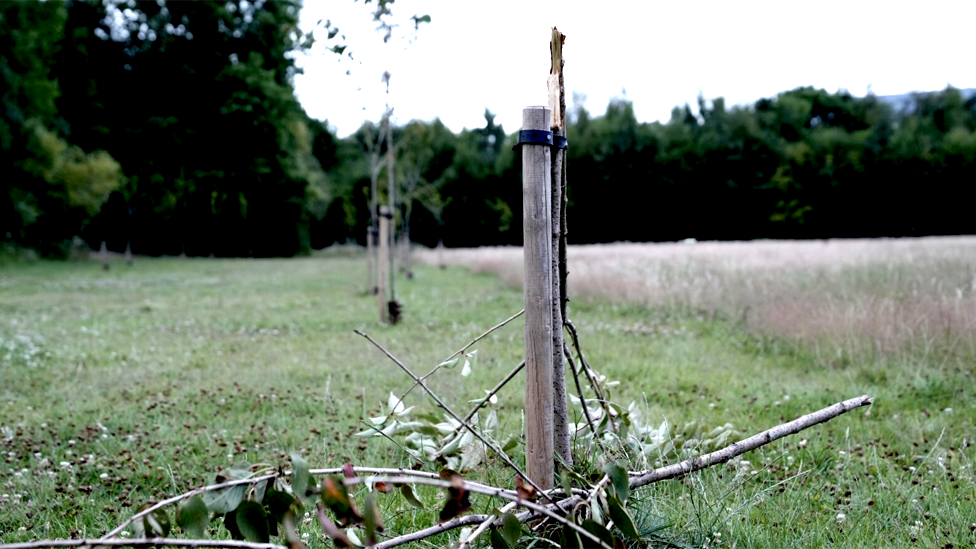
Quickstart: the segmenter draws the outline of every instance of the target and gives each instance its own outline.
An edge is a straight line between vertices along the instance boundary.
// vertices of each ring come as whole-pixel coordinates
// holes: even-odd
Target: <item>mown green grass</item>
[[[95,263],[43,263],[0,266],[0,421],[3,458],[0,497],[0,538],[3,542],[102,535],[144,503],[206,483],[213,473],[235,462],[285,464],[288,452],[300,451],[314,468],[339,465],[412,466],[413,461],[388,440],[352,438],[366,416],[383,414],[389,393],[409,387],[407,376],[352,330],[366,331],[420,374],[436,364],[476,336],[521,308],[521,292],[488,275],[475,275],[458,268],[418,268],[415,279],[399,281],[398,296],[407,309],[400,326],[379,325],[375,298],[363,293],[365,268],[358,258],[332,257],[286,260],[212,260],[138,259],[132,267],[114,263],[108,272]],[[636,493],[643,516],[669,524],[663,537],[693,547],[789,547],[974,546],[974,510],[974,357],[942,351],[852,357],[837,345],[802,345],[749,333],[733,321],[579,297],[570,308],[593,367],[622,383],[613,395],[622,405],[636,400],[651,423],[697,421],[713,427],[729,422],[744,436],[849,397],[869,393],[876,404],[743,456],[750,464],[725,465],[679,480],[653,485]],[[472,376],[462,378],[458,369],[437,374],[430,386],[461,411],[522,359],[520,319],[480,342]],[[518,434],[521,426],[522,385],[512,385],[499,396],[500,432]],[[396,495],[385,499],[388,531],[430,525],[430,515],[415,516]],[[471,476],[510,485],[511,475],[494,460]],[[302,526],[312,546],[325,546],[310,521]],[[406,401],[435,411],[417,390]],[[495,503],[475,497],[475,511],[489,510]],[[422,491],[430,508],[438,507],[437,492]],[[428,546],[445,546],[455,534],[433,540]]]

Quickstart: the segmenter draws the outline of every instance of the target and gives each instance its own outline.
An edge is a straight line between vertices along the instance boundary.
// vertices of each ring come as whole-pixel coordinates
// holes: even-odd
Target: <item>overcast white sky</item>
[[[297,60],[306,72],[295,79],[297,95],[311,117],[328,120],[342,137],[354,132],[365,119],[378,120],[387,102],[394,107],[396,123],[439,117],[453,131],[484,126],[484,108],[492,110],[507,132],[518,131],[524,106],[546,104],[550,29],[554,25],[567,35],[564,51],[567,92],[585,93],[587,110],[602,115],[610,98],[626,93],[641,121],[668,120],[672,107],[695,102],[700,91],[708,99],[723,95],[729,105],[747,103],[799,86],[812,85],[833,92],[842,88],[863,96],[869,88],[879,95],[942,89],[948,84],[961,88],[976,87],[973,34],[976,20],[976,0],[872,1],[758,1],[750,0],[671,2],[622,0],[545,2],[541,1],[398,0],[393,6],[394,18],[403,23],[386,45],[369,14],[376,4],[350,0],[305,0],[301,25],[309,31],[319,19],[331,20],[345,36],[355,59],[341,58],[319,46]],[[429,14],[433,22],[422,26],[415,37],[409,17],[415,14]],[[388,69],[392,76],[389,96],[380,76]]]

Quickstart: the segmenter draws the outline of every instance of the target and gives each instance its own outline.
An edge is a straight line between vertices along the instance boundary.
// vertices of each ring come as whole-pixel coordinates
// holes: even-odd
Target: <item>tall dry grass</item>
[[[929,238],[676,243],[586,245],[569,247],[569,291],[571,296],[590,295],[633,303],[693,310],[739,320],[750,330],[807,341],[816,341],[884,352],[911,346],[976,351],[976,237],[933,237]],[[417,253],[420,262],[462,265],[476,272],[491,271],[513,285],[522,285],[522,250],[516,247],[492,248],[432,250]]]

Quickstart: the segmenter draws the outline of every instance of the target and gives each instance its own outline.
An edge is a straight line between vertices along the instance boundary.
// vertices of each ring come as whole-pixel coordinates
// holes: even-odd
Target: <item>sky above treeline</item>
[[[639,121],[668,121],[672,108],[689,103],[694,107],[700,92],[707,99],[722,96],[728,105],[749,103],[800,86],[813,86],[835,92],[842,88],[857,96],[902,94],[907,92],[976,87],[972,56],[972,24],[976,19],[976,0],[886,1],[726,1],[672,2],[615,0],[611,2],[543,2],[519,1],[401,0],[392,5],[395,28],[387,44],[370,14],[376,5],[359,0],[306,0],[301,17],[302,29],[324,36],[319,19],[338,27],[354,59],[327,51],[322,41],[296,59],[305,72],[294,80],[299,99],[311,118],[327,119],[341,137],[352,133],[366,120],[379,120],[386,104],[393,106],[395,123],[439,118],[453,131],[484,126],[484,109],[489,108],[508,132],[518,130],[524,106],[546,104],[550,29],[555,25],[567,36],[564,51],[567,94],[575,94],[592,114],[602,114],[611,97],[632,99]],[[429,14],[432,20],[415,31],[410,16]],[[386,70],[391,74],[389,93],[381,77]]]

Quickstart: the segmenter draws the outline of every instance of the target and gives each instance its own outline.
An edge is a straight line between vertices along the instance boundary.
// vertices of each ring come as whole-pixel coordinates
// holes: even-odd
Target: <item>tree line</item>
[[[372,181],[387,181],[385,156],[394,155],[400,232],[425,245],[470,246],[521,243],[521,190],[515,133],[504,130],[486,109],[484,127],[453,133],[439,121],[413,121],[394,128],[393,148],[388,151],[380,121],[366,123],[350,137],[338,138],[325,122],[308,118],[294,94],[295,59],[317,38],[298,29],[299,2],[109,2],[75,0],[70,2],[0,2],[0,174],[0,231],[9,245],[32,248],[47,256],[65,255],[77,236],[95,248],[104,240],[110,249],[152,255],[289,256],[341,242],[366,242]],[[603,115],[591,115],[578,100],[569,117],[569,226],[571,242],[906,236],[976,232],[964,193],[976,180],[976,95],[951,88],[915,95],[901,106],[876,97],[800,87],[748,105],[727,107],[721,98],[675,108],[668,122],[639,123],[630,100],[612,99]],[[337,31],[326,24],[323,40],[333,39]]]

